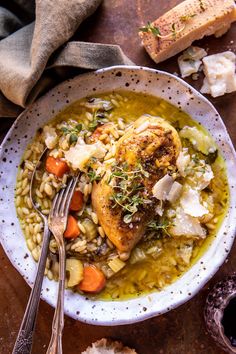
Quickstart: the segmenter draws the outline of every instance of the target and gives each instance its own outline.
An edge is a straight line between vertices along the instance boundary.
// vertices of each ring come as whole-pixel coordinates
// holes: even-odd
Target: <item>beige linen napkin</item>
[[[75,67],[88,70],[95,69],[112,65],[133,64],[124,54],[119,46],[82,42],[68,41],[78,28],[82,21],[92,14],[100,4],[102,0],[36,0],[35,9],[35,22],[29,24],[23,27],[22,24],[29,22],[30,14],[32,15],[34,7],[34,3],[28,0],[14,0],[17,5],[22,7],[25,15],[23,20],[8,10],[0,6],[0,38],[4,38],[0,41],[0,117],[14,117],[25,107],[33,101],[39,94],[58,82],[58,77],[55,78],[55,68],[64,67]],[[14,33],[9,35],[9,31]]]

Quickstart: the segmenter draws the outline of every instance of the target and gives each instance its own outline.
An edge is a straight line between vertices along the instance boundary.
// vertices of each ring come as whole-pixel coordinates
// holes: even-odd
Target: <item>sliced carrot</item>
[[[113,125],[113,123],[106,123],[103,125],[101,125],[96,128],[90,137],[90,140],[93,141],[97,141],[102,134],[109,133],[110,129]]]
[[[103,132],[103,126],[99,126],[99,128],[98,126],[92,134],[90,138],[90,140],[95,141],[97,141],[102,134]]]
[[[53,156],[48,156],[46,162],[46,169],[48,172],[53,174],[58,177],[62,177],[65,173],[69,171],[69,167],[66,162],[61,160],[62,159],[51,157]]]
[[[78,226],[77,221],[72,215],[69,215],[68,218],[66,230],[65,229],[64,236],[66,238],[75,238],[80,235],[80,230]]]
[[[104,288],[106,283],[106,279],[103,273],[96,267],[92,265],[90,265],[84,267],[83,275],[83,279],[78,286],[80,290],[90,293],[98,293]]]
[[[80,191],[74,191],[71,201],[69,209],[73,211],[80,211],[82,209],[83,205],[83,193]]]

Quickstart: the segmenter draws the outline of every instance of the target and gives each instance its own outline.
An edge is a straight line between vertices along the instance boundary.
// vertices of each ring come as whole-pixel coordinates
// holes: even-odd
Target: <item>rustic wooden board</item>
[[[65,326],[63,344],[65,354],[79,354],[92,342],[103,337],[109,337],[121,340],[126,344],[136,349],[139,354],[224,354],[214,343],[206,332],[203,319],[203,308],[208,291],[216,281],[233,272],[236,268],[236,243],[227,260],[216,275],[200,293],[187,303],[177,309],[166,314],[134,325],[111,327],[95,327],[77,322],[69,318],[65,318]],[[75,35],[74,39],[96,42],[119,44],[130,58],[136,64],[149,66],[170,72],[178,72],[176,57],[158,65],[154,64],[141,46],[137,33],[138,28],[149,20],[153,20],[172,7],[181,2],[173,0],[104,0],[102,5],[94,16],[81,26],[79,33]],[[1,268],[0,275],[0,353],[5,354],[11,353],[20,323],[22,318],[29,294],[29,287],[9,262],[2,249],[0,249]],[[50,337],[53,308],[41,301],[39,312],[33,354],[43,354],[46,350]],[[233,141],[236,146],[236,94],[230,94],[212,101],[223,118]],[[236,23],[227,34],[218,40],[212,37],[203,39],[196,44],[209,49],[209,53],[215,53],[230,49],[236,51]],[[11,122],[2,119],[0,129],[3,138]],[[201,84],[201,78],[198,82],[190,80],[187,81],[198,89]]]

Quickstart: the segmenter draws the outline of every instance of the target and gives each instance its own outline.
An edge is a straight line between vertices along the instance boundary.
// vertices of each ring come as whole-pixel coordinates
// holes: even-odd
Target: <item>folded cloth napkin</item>
[[[75,32],[83,21],[95,11],[100,4],[102,0],[36,0],[35,4],[29,0],[14,0],[13,2],[16,6],[9,9],[0,6],[0,117],[14,117],[25,107],[34,101],[36,97],[54,84],[58,82],[58,76],[55,80],[55,69],[65,67],[75,67],[88,70],[100,68],[113,65],[133,64],[124,54],[118,45],[108,45],[75,41],[67,42]],[[16,9],[18,15],[21,8],[20,17],[10,11],[12,8]],[[34,17],[34,5],[35,7],[35,22],[29,23]]]

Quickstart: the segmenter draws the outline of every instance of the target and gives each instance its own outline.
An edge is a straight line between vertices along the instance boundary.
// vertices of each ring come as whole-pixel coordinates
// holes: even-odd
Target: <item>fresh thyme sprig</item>
[[[194,14],[189,14],[181,16],[180,18],[181,22],[187,22],[191,20],[192,18],[196,16],[196,13],[192,13]]]
[[[95,172],[92,168],[92,170],[90,170],[87,174],[89,178],[91,183],[95,181],[100,181],[102,177],[101,175],[96,173],[96,170]]]
[[[170,222],[171,221],[165,220],[160,223],[156,221],[152,221],[148,223],[147,228],[150,231],[160,232],[165,234],[169,236],[171,236],[168,231],[168,228],[174,225]]]
[[[154,26],[151,22],[148,22],[147,25],[140,28],[139,27],[139,31],[148,33],[147,32],[151,33],[156,37],[161,37],[161,33],[158,27]]]
[[[112,185],[113,192],[110,198],[112,205],[112,209],[118,206],[121,207],[124,213],[123,220],[126,223],[130,223],[134,214],[138,211],[140,207],[152,202],[143,194],[144,187],[141,180],[145,177],[149,177],[149,173],[143,169],[142,165],[139,162],[133,170],[128,170],[128,165],[125,163],[120,166],[113,166],[111,173],[108,179],[107,183]]]
[[[183,26],[183,27],[177,30],[176,23],[172,23],[171,27],[171,31],[170,33],[166,35],[162,35],[160,29],[150,22],[147,23],[147,25],[140,28],[139,27],[139,31],[147,33],[152,33],[155,37],[163,39],[170,39],[171,37],[175,39],[178,34],[182,32],[185,28],[186,27],[186,23],[196,16],[196,14],[188,14],[180,17],[180,21],[185,24]],[[203,5],[201,3],[201,10]]]
[[[70,134],[70,139],[69,137],[70,144],[75,143],[76,143],[78,139],[78,135],[81,131],[83,128],[82,124],[80,123],[79,123],[74,127],[62,126],[61,129],[62,132],[67,135],[68,134]]]
[[[88,128],[88,130],[93,132],[99,125],[104,125],[108,120],[105,112],[103,112],[99,110],[95,110],[93,113],[93,120],[89,123]]]

